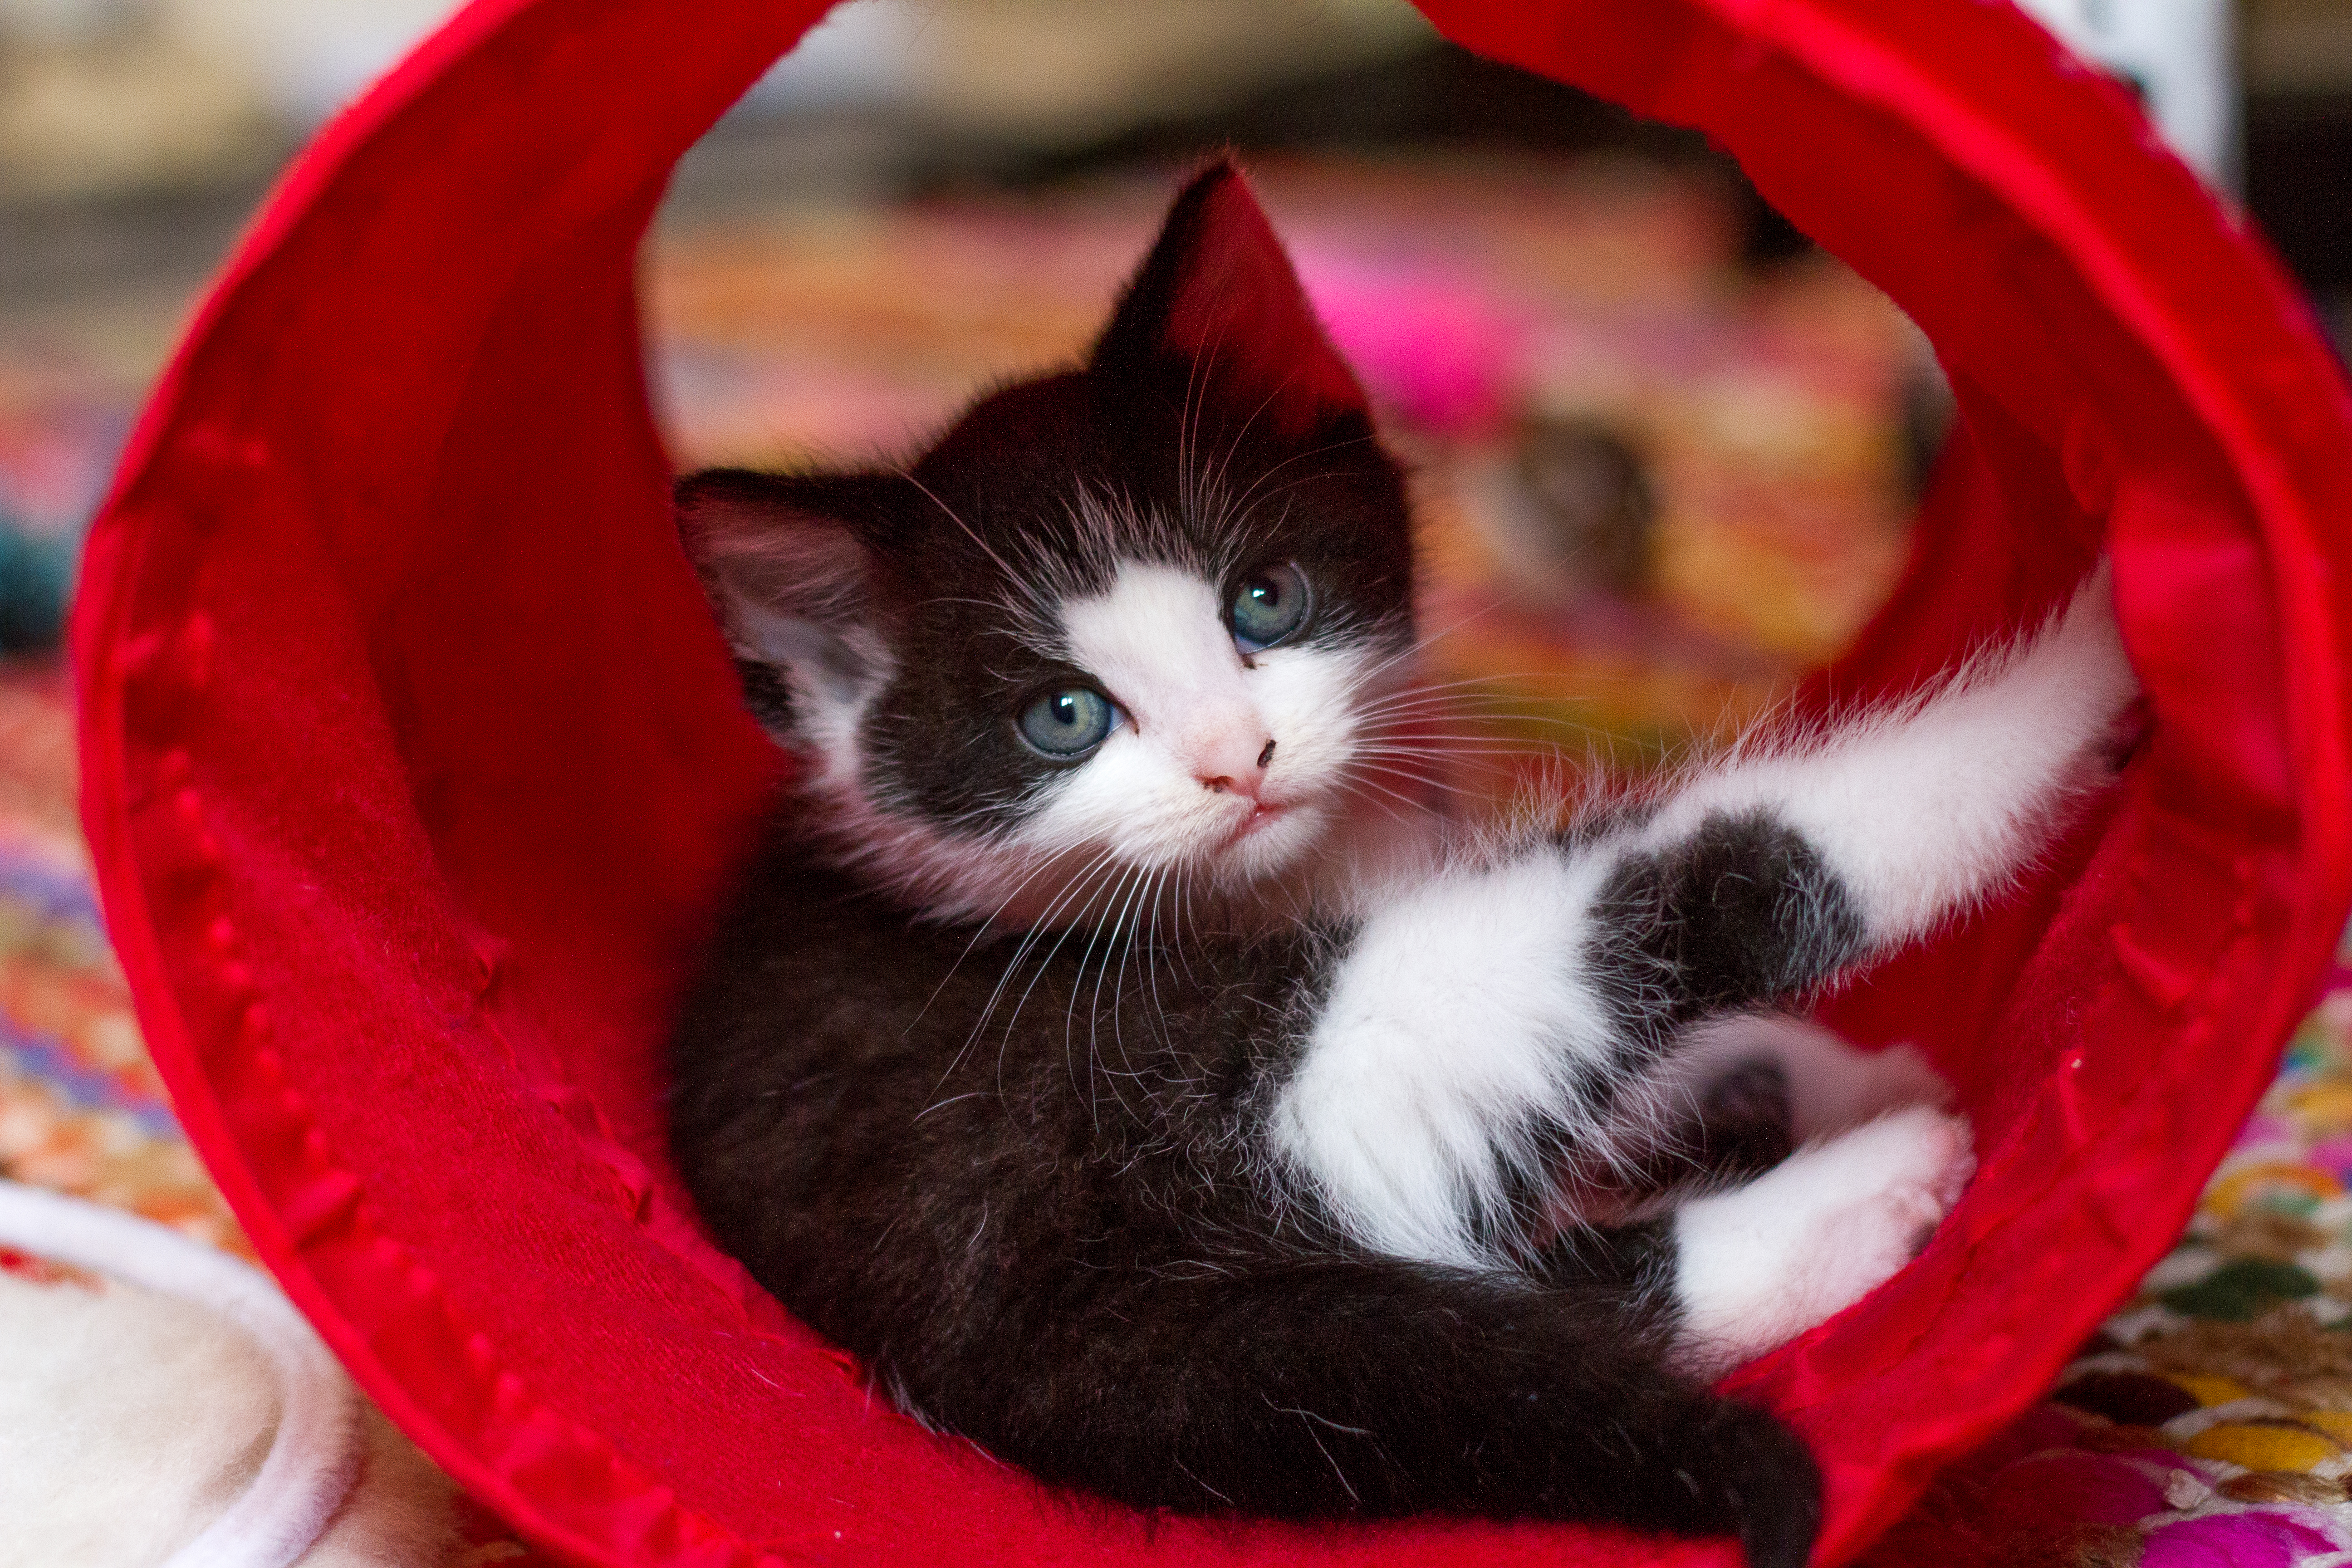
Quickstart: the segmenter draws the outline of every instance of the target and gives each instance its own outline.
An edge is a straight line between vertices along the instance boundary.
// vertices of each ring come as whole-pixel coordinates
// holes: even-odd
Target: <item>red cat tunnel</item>
[[[84,809],[106,908],[152,1047],[192,1135],[268,1263],[383,1408],[478,1496],[562,1558],[593,1564],[1731,1563],[1731,1546],[1452,1521],[1316,1530],[1140,1516],[1066,1497],[895,1415],[701,1237],[662,1152],[660,1040],[684,955],[773,775],[669,525],[667,460],[641,370],[634,255],[673,161],[824,8],[813,0],[478,0],[320,139],[258,222],[150,405],[89,547],[73,635],[83,706]],[[1834,680],[1840,693],[1898,687],[2053,602],[2105,545],[2155,725],[2116,803],[2021,893],[1839,999],[1837,1022],[1863,1040],[1918,1039],[1958,1080],[1979,1133],[1982,1173],[1927,1255],[1876,1296],[1738,1378],[1811,1439],[1830,1483],[1824,1563],[1855,1553],[1950,1458],[2027,1404],[2178,1230],[2325,969],[2352,898],[2352,402],[2305,308],[2265,252],[2149,137],[2123,92],[2078,68],[2011,8],[1959,0],[1423,0],[1462,44],[1714,135],[1779,208],[1901,302],[1936,342],[1964,416],[1924,512],[1911,575]]]

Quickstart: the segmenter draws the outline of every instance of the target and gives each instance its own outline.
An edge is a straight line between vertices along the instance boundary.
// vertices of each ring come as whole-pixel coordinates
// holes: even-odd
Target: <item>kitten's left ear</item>
[[[793,710],[793,688],[827,707],[851,706],[887,660],[874,606],[874,560],[854,518],[869,481],[863,476],[791,478],[735,469],[713,469],[681,479],[675,493],[679,531],[744,679],[747,699],[761,721],[787,744],[813,739],[802,731],[813,715]]]
[[[1094,352],[1091,368],[1101,377],[1134,381],[1172,369],[1181,386],[1209,396],[1242,419],[1256,418],[1290,436],[1305,435],[1344,415],[1364,415],[1367,401],[1352,373],[1327,337],[1284,249],[1238,169],[1223,159],[1195,178],[1174,203],[1159,240],[1139,269]]]

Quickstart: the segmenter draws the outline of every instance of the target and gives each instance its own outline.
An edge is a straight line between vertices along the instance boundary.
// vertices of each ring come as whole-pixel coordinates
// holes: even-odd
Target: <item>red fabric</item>
[[[435,1456],[529,1535],[582,1563],[1730,1563],[1728,1546],[1653,1544],[1580,1531],[1443,1522],[1326,1531],[1150,1520],[1048,1496],[1019,1475],[872,1406],[852,1374],[696,1236],[659,1152],[656,1046],[666,995],[768,771],[665,517],[663,454],[644,396],[631,292],[632,253],[671,162],[818,13],[814,0],[481,0],[320,138],[257,226],[152,402],[90,545],[73,636],[82,686],[85,812],[107,907],[148,1037],[187,1125],[261,1251],[367,1388]],[[1427,0],[1438,25],[1467,44],[1717,135],[1780,207],[1902,301],[1939,344],[1969,422],[1932,498],[1911,579],[1826,693],[1894,687],[2050,600],[2105,538],[2157,727],[2119,804],[2028,890],[1843,999],[1847,1027],[1924,1038],[1963,1079],[1985,1153],[1980,1178],[1926,1258],[1873,1300],[1738,1379],[1793,1419],[1822,1454],[1832,1493],[1823,1562],[1851,1554],[1947,1458],[2016,1411],[2165,1244],[2262,1084],[2344,921],[2352,884],[2346,762],[2352,417],[2337,372],[2281,275],[2103,85],[2006,6],[1932,0]]]

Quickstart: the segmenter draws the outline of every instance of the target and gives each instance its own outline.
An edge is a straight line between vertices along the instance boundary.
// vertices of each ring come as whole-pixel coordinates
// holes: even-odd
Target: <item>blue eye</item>
[[[1072,687],[1042,693],[1019,715],[1018,729],[1024,741],[1038,752],[1054,759],[1076,758],[1097,747],[1118,725],[1118,710],[1105,695],[1087,687]]]
[[[1242,581],[1229,607],[1229,619],[1235,640],[1245,652],[1255,652],[1276,645],[1296,634],[1307,622],[1313,605],[1307,580],[1295,566],[1285,564],[1258,569]]]

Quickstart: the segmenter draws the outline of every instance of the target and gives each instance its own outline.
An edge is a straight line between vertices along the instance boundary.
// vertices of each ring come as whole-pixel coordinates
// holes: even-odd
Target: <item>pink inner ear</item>
[[[1238,174],[1217,183],[1202,209],[1197,235],[1181,271],[1165,330],[1166,344],[1199,361],[1229,402],[1264,412],[1285,434],[1302,434],[1335,413],[1366,410],[1366,399],[1353,374],[1329,342],[1275,232]]]

